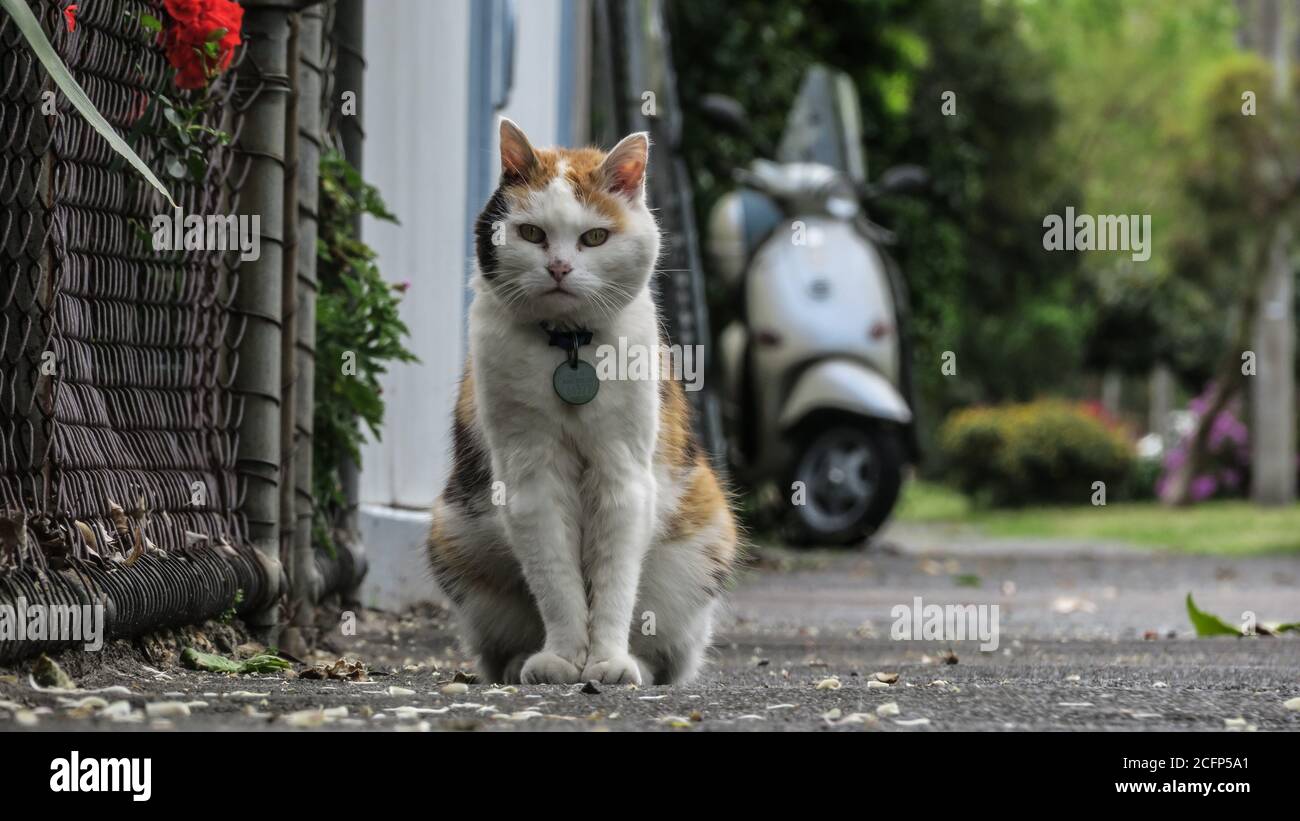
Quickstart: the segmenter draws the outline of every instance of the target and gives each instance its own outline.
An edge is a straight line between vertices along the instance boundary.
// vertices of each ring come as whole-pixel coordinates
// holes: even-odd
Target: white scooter
[[[775,162],[761,159],[736,175],[741,188],[723,196],[710,215],[709,248],[715,269],[737,293],[739,317],[722,331],[720,345],[729,456],[736,475],[751,486],[775,481],[790,539],[798,543],[843,545],[863,542],[886,520],[898,497],[904,466],[916,457],[905,329],[905,292],[896,267],[881,248],[891,235],[865,218],[861,203],[877,194],[899,192],[924,183],[924,172],[914,166],[890,170],[876,187],[866,184],[859,138],[856,95],[847,77],[816,67],[808,76]],[[703,101],[709,119],[739,133],[747,132],[745,113],[735,101],[712,94]]]

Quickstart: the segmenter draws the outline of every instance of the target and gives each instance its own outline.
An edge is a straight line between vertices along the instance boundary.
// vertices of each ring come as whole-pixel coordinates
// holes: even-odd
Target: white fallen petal
[[[867,689],[890,689],[890,685],[884,682],[872,679],[867,682]]]
[[[411,696],[416,694],[415,690],[409,688],[394,686],[389,686],[384,693],[390,696]],[[466,687],[463,684],[459,686]]]
[[[826,678],[817,683],[816,688],[818,690],[838,690],[843,686],[837,676],[832,676],[827,678]]]
[[[503,717],[513,721],[526,721],[531,719],[543,717],[543,713],[532,710],[525,710],[512,713]]]
[[[120,700],[111,703],[99,713],[99,718],[106,718],[112,722],[129,723],[143,722],[144,718],[144,712],[134,710],[130,702]]]
[[[931,723],[929,718],[918,718],[906,720],[900,719],[895,719],[894,723],[899,726],[904,726],[908,727],[929,725]]]
[[[434,708],[425,708],[410,706],[399,706],[390,711],[400,720],[407,720],[415,718],[422,715],[441,715],[449,712],[450,707]]]
[[[1291,711],[1300,711],[1300,697],[1296,697],[1288,700],[1283,703],[1284,708]]]
[[[876,714],[881,717],[891,717],[900,715],[901,712],[897,702],[887,702],[879,705],[876,709]]]
[[[318,727],[324,725],[328,720],[323,710],[317,709],[312,709],[308,710],[303,710],[288,714],[282,717],[283,721],[293,727],[308,728]]]
[[[429,722],[423,720],[413,724],[399,724],[394,728],[399,732],[429,732],[431,729]]]
[[[145,704],[145,715],[150,718],[165,718],[188,717],[192,714],[185,702],[168,701]]]
[[[462,695],[469,692],[469,688],[467,684],[463,682],[454,682],[446,685],[441,688],[441,692],[445,695]]]

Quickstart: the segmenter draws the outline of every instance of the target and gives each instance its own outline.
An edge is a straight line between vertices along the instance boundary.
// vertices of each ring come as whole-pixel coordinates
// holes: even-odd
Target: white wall
[[[383,382],[387,408],[383,441],[364,446],[360,488],[362,536],[371,567],[361,591],[364,604],[392,610],[435,597],[421,550],[429,507],[442,489],[450,463],[450,421],[463,360],[466,254],[474,213],[467,213],[467,160],[471,152],[487,152],[492,158],[485,191],[491,191],[498,173],[496,127],[486,130],[491,144],[469,146],[471,0],[371,0],[366,5],[366,85],[361,100],[366,131],[363,176],[378,187],[401,226],[369,220],[362,226],[365,239],[378,253],[381,271],[393,282],[411,282],[401,309],[412,334],[407,346],[421,359],[420,364],[394,366]],[[528,0],[516,4],[514,84],[504,113],[517,121],[537,144],[550,144],[573,127],[561,128],[561,111],[574,109],[573,97],[565,105],[560,95],[574,93],[568,75],[575,63],[561,53],[565,0]]]
[[[370,0],[365,8],[366,87],[361,97],[366,131],[363,165],[365,177],[378,187],[401,226],[368,219],[362,228],[367,242],[378,251],[381,269],[391,281],[410,281],[401,311],[411,333],[409,344],[421,363],[395,365],[383,383],[387,408],[383,441],[364,447],[360,498],[367,503],[423,508],[431,503],[445,474],[449,444],[447,424],[463,356],[461,334],[465,237],[470,229],[465,212],[467,133],[464,123],[468,102],[467,73],[470,0],[448,0],[414,3],[401,0]]]

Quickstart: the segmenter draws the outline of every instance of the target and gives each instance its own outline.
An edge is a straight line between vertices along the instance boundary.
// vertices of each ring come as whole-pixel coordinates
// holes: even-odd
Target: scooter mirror
[[[707,94],[700,99],[700,112],[714,125],[745,139],[752,138],[748,115],[743,105],[733,98],[719,94]]]

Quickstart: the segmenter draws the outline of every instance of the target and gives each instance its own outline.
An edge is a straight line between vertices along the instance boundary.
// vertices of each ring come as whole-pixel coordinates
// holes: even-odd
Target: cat
[[[645,181],[650,141],[645,133],[631,133],[606,154],[596,149],[534,149],[520,128],[504,117],[500,124],[501,181],[474,226],[477,261],[469,320],[469,350],[453,421],[453,469],[435,506],[427,547],[434,578],[450,601],[482,680],[499,683],[675,684],[693,679],[704,661],[720,600],[736,566],[740,541],[728,496],[694,437],[682,385],[670,379],[601,381],[591,401],[574,405],[562,398],[552,376],[572,356],[561,344],[589,331],[591,348],[580,344],[577,356],[589,358],[595,346],[625,342],[660,352],[660,322],[648,287],[661,243],[657,224],[646,204]]]

